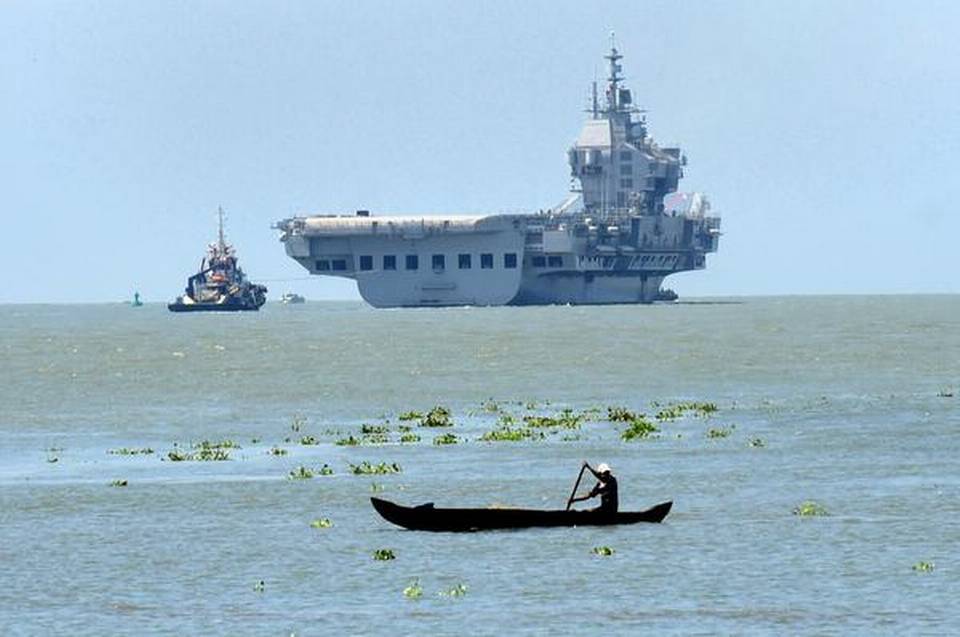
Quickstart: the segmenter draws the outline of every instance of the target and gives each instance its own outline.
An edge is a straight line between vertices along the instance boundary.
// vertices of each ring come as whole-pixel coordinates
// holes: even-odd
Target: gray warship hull
[[[352,215],[323,214],[294,217],[277,222],[287,254],[312,274],[356,279],[360,295],[374,307],[649,303],[677,296],[660,288],[665,277],[675,273],[706,268],[706,254],[717,251],[720,234],[720,217],[710,215],[710,205],[704,194],[676,192],[687,159],[677,147],[661,147],[648,135],[644,111],[634,106],[630,91],[622,87],[620,55],[614,46],[606,57],[610,70],[602,107],[594,84],[590,116],[567,156],[575,187],[572,195],[556,208],[520,215],[402,215],[370,216],[366,210]]]

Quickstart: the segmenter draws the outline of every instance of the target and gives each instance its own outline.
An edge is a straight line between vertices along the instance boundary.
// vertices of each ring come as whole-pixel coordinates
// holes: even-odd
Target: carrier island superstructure
[[[609,52],[605,94],[601,100],[594,81],[588,120],[567,155],[574,187],[565,201],[555,208],[527,214],[372,216],[362,209],[351,215],[324,214],[289,218],[277,223],[287,254],[313,274],[355,278],[360,295],[374,307],[427,306],[649,303],[663,297],[661,285],[666,275],[705,268],[706,254],[718,250],[720,218],[710,215],[710,206],[704,194],[676,192],[687,160],[679,148],[661,147],[649,136],[644,111],[635,106],[631,91],[623,86],[621,55],[614,45]]]

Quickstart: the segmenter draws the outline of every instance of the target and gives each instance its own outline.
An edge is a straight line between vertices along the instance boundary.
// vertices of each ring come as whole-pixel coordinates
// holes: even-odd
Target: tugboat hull
[[[223,303],[219,304],[215,303],[194,303],[190,304],[178,303],[171,303],[166,307],[173,312],[225,312],[248,311],[258,311],[260,307],[255,305],[241,304]]]

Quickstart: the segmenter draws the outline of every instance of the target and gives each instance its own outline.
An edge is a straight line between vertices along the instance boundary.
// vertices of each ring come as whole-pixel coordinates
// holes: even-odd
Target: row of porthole
[[[335,272],[348,271],[346,259],[320,259],[315,262],[316,270],[322,272],[334,271]],[[555,254],[550,256],[532,256],[529,263],[536,268],[543,268],[547,267],[556,268],[563,267],[563,257]],[[397,255],[383,255],[381,261],[382,271],[396,271],[398,267]],[[358,260],[358,271],[374,271],[374,257],[370,255],[359,255]],[[419,269],[419,254],[409,254],[404,256],[404,270],[415,271]],[[436,271],[446,269],[446,254],[433,254],[431,258],[431,267]],[[471,254],[460,253],[457,259],[458,269],[463,270],[472,269],[473,261]],[[518,264],[518,257],[516,253],[503,253],[502,265],[506,269],[515,269]],[[490,253],[480,253],[480,269],[494,269],[494,255]]]
[[[347,264],[345,259],[321,259],[316,261],[316,270],[321,272],[328,271],[347,271]],[[383,255],[381,261],[382,271],[396,271],[398,267],[397,255]],[[420,266],[419,254],[409,254],[404,256],[404,269],[410,271],[417,271]],[[370,255],[359,255],[358,260],[358,271],[372,271],[374,267],[374,257]],[[473,261],[471,254],[460,253],[457,259],[458,269],[464,270],[472,269]],[[502,265],[506,269],[515,269],[518,264],[518,258],[516,253],[503,253]],[[446,266],[446,254],[432,254],[431,259],[431,267],[435,270],[444,270]],[[480,258],[480,269],[494,269],[494,255],[490,253],[481,253]]]

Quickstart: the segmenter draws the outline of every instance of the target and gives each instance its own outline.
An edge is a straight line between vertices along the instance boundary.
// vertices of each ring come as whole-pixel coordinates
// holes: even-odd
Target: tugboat
[[[257,311],[265,303],[267,288],[262,285],[251,283],[237,264],[237,258],[233,247],[225,241],[223,225],[223,209],[218,208],[219,224],[218,241],[209,245],[206,257],[201,261],[200,272],[188,278],[185,293],[167,306],[169,310],[175,312],[206,311]]]

